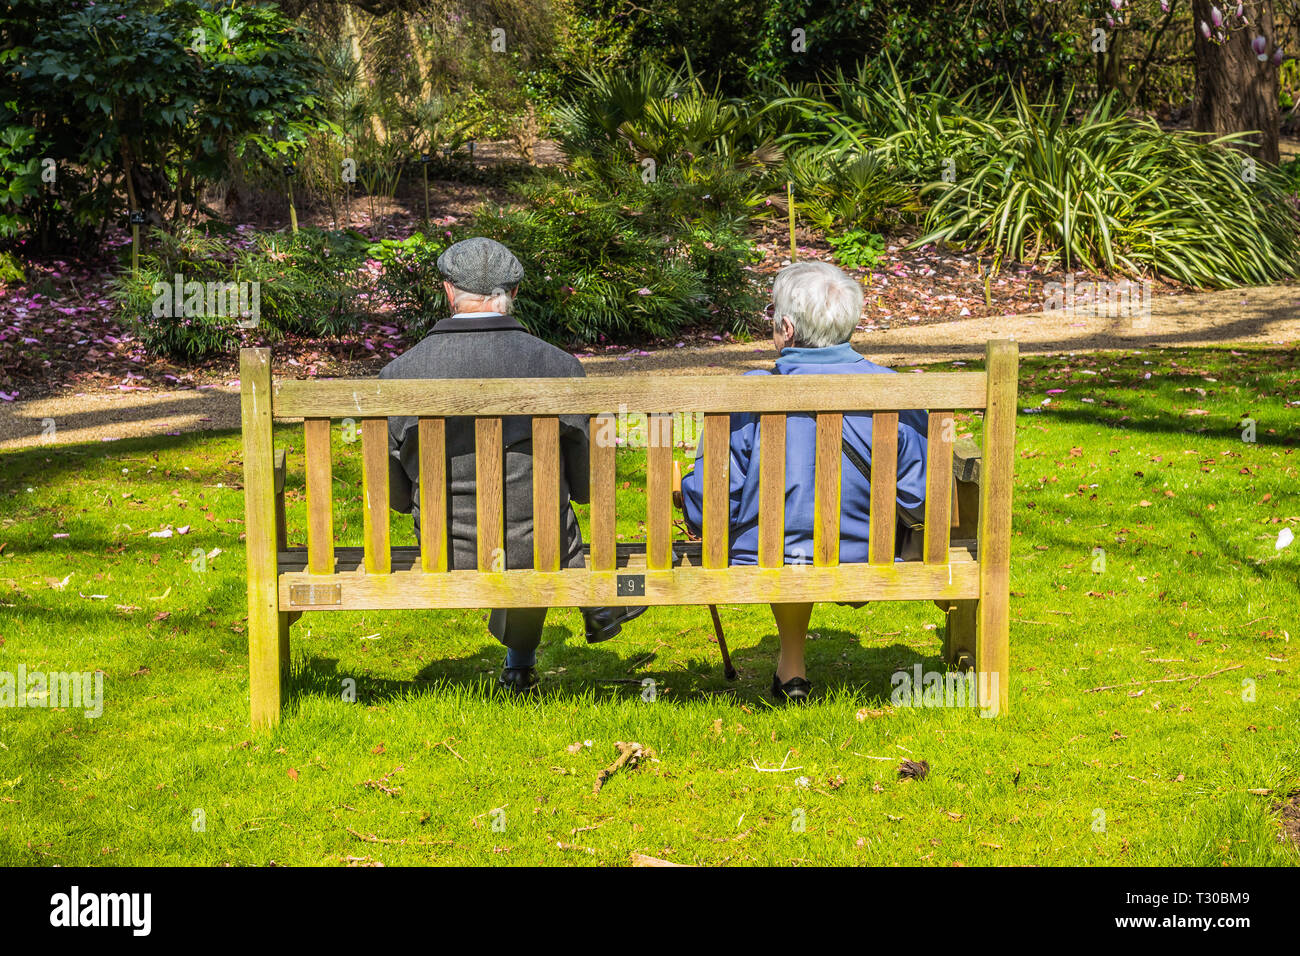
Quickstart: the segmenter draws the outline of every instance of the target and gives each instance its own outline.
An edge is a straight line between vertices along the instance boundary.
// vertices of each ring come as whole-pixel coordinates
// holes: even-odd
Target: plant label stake
[[[426,224],[430,219],[429,193],[428,180],[428,165],[431,160],[430,154],[425,153],[421,155],[421,162],[422,166],[426,217],[425,215]]]
[[[295,167],[294,163],[288,162],[283,165],[290,218],[292,232],[296,235],[299,231],[296,210],[291,182],[291,178],[294,173]]]
[[[790,259],[792,263],[796,261],[797,253],[795,233],[795,202],[793,196],[793,185],[792,181],[787,181],[787,191],[789,222],[790,252]]]
[[[146,221],[144,211],[131,210],[129,214],[129,222],[132,228],[132,262],[133,278],[138,279],[139,240],[140,228]]]

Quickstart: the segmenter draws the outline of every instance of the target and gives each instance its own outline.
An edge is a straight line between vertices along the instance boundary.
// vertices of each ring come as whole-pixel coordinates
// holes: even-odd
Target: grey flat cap
[[[494,240],[482,237],[475,237],[458,242],[449,247],[437,260],[437,266],[443,277],[457,288],[478,295],[491,295],[496,289],[509,290],[519,284],[524,274],[523,266],[509,249]]]

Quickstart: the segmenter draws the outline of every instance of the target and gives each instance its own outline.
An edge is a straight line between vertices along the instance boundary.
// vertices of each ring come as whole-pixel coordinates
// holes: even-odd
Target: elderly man
[[[584,377],[584,369],[575,357],[529,334],[510,314],[525,270],[508,248],[487,238],[473,238],[451,245],[437,261],[453,315],[436,323],[429,336],[382,369],[380,378],[429,378]],[[527,417],[515,416],[503,419],[505,543],[505,566],[512,569],[533,567],[531,421]],[[446,442],[450,463],[449,514],[451,567],[458,569],[476,569],[475,442],[473,419],[462,417],[447,419]],[[570,501],[587,502],[589,495],[589,441],[587,420],[581,416],[563,416],[560,435],[563,556],[566,567],[584,566],[581,534]],[[516,694],[532,692],[538,683],[536,657],[547,608],[493,609],[488,630],[508,648],[498,685]],[[417,537],[420,517],[418,510],[419,448],[415,417],[390,418],[390,480],[392,508],[414,514]],[[622,625],[646,608],[583,608],[587,642],[594,643],[616,636]]]
[[[786,266],[774,279],[772,313],[774,345],[779,353],[772,375],[893,373],[859,355],[849,343],[863,305],[863,291],[855,280],[827,262],[809,261]],[[785,563],[806,563],[812,551],[815,490],[816,422],[812,414],[788,414],[786,424]],[[759,416],[745,413],[731,415],[730,562],[742,565],[757,564],[760,441]],[[868,414],[843,416],[843,446],[839,561],[864,563],[868,558],[872,419]],[[812,688],[805,675],[804,646],[812,604],[771,604],[780,638],[780,651],[771,691],[778,701],[804,702]],[[909,515],[922,508],[926,484],[927,415],[920,411],[901,411],[898,419],[897,505]],[[683,515],[698,534],[702,513],[702,471],[698,466],[702,448],[697,453],[697,467],[682,480]],[[905,526],[900,521],[898,547],[904,546]],[[759,369],[745,374],[769,374]]]

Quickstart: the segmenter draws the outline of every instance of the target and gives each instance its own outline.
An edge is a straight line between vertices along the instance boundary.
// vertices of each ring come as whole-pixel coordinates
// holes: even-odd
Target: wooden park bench
[[[729,376],[656,376],[477,380],[272,380],[269,349],[243,349],[241,360],[252,723],[257,727],[278,721],[288,684],[290,624],[304,611],[933,600],[947,612],[944,653],[950,663],[998,676],[998,713],[1008,705],[1009,566],[1018,351],[1013,341],[988,342],[986,370],[885,375]],[[760,413],[760,522],[757,566],[728,566],[729,412]],[[873,467],[868,563],[838,563],[842,414],[873,414]],[[615,445],[596,441],[601,417],[621,408],[648,414],[645,545],[615,542]],[[504,546],[502,415],[532,416],[534,567],[496,571]],[[815,523],[811,564],[783,564],[785,413],[816,414]],[[590,528],[586,568],[561,568],[559,415],[593,415],[590,460]],[[929,410],[928,478],[921,559],[894,562],[898,410]],[[445,420],[453,415],[475,418],[478,570],[449,570]],[[334,547],[330,421],[347,417],[360,421],[364,494],[363,548]],[[674,540],[671,508],[673,413],[703,414],[703,524],[700,542]],[[418,418],[420,537],[418,548],[390,545],[388,415]],[[284,517],[285,452],[274,450],[272,426],[275,419],[303,419],[307,521],[306,549],[287,547]],[[958,452],[953,417],[954,410],[983,411],[982,451]]]

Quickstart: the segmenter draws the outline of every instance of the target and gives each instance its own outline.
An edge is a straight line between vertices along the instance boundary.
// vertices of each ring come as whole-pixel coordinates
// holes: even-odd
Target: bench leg
[[[290,615],[286,612],[273,612],[249,616],[250,682],[251,721],[254,728],[268,727],[279,723],[282,707],[287,698],[289,681],[290,647]]]
[[[945,660],[949,665],[962,670],[969,670],[975,666],[976,654],[976,617],[979,603],[973,600],[953,601],[947,610],[943,654]]]
[[[991,716],[1007,713],[1009,708],[1009,596],[1005,590],[976,602],[975,619],[975,661],[977,684],[981,689],[981,707]]]

